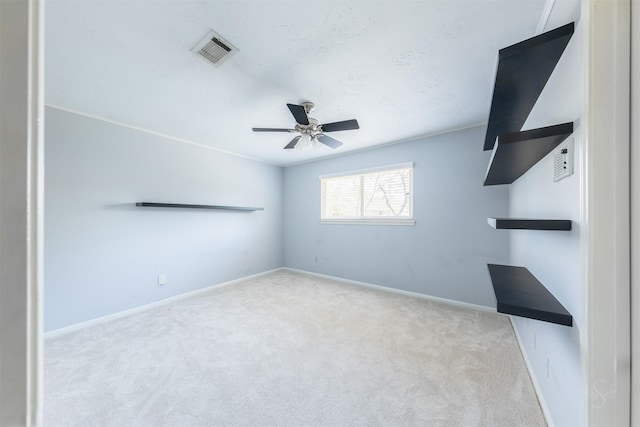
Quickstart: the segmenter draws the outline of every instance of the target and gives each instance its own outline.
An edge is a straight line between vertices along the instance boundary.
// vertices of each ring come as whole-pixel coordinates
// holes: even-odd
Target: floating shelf
[[[532,219],[500,218],[488,218],[488,224],[497,229],[517,229],[540,230],[570,231],[572,228],[572,222],[568,220]]]
[[[529,130],[500,135],[494,148],[484,182],[485,186],[492,185],[511,184],[566,139],[573,131],[573,122]]]
[[[567,326],[573,326],[572,316],[564,307],[526,268],[501,265],[489,264],[488,266],[497,302],[497,312],[554,323]]]
[[[497,136],[521,130],[574,32],[574,22],[500,50],[499,55],[491,106],[484,146],[484,150],[492,150]]]
[[[172,208],[202,209],[228,210],[243,211],[255,211],[264,210],[264,208],[258,207],[244,207],[230,206],[210,205],[188,204],[165,203],[147,202],[136,202],[136,206],[141,207],[149,207]]]

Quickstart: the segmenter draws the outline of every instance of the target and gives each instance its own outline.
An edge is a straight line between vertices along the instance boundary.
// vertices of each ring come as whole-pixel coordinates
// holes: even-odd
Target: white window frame
[[[414,162],[408,162],[404,163],[394,164],[376,167],[331,174],[319,175],[320,187],[320,196],[321,200],[320,221],[321,224],[347,224],[370,225],[415,225],[414,212],[413,170],[414,166]],[[325,210],[325,201],[322,190],[322,181],[331,178],[359,175],[363,175],[377,172],[390,171],[400,169],[406,169],[408,168],[412,169],[410,207],[411,217],[371,217],[337,218],[323,218],[323,214]]]

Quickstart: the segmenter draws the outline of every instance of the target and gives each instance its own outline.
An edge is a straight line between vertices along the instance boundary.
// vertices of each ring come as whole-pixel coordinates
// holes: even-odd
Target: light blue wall
[[[508,236],[494,231],[487,223],[487,216],[505,216],[508,209],[508,189],[482,186],[490,154],[482,150],[484,129],[478,127],[426,138],[286,168],[284,176],[284,218],[285,266],[479,305],[495,307],[495,301],[486,266],[488,262],[506,262],[508,258]],[[414,200],[415,226],[320,224],[320,175],[342,172],[404,162],[414,162]]]
[[[575,20],[576,30],[569,44],[525,124],[524,130],[574,121],[574,130],[575,160],[574,175],[558,182],[553,182],[553,157],[551,153],[510,186],[510,217],[571,219],[574,227],[570,232],[536,231],[496,231],[510,235],[510,264],[528,267],[531,272],[573,315],[574,327],[568,327],[514,316],[514,324],[521,338],[525,352],[553,423],[558,427],[584,425],[584,386],[581,373],[580,340],[581,329],[585,328],[582,284],[580,274],[580,256],[581,198],[580,177],[582,173],[580,162],[583,130],[580,122],[583,102],[582,27],[579,21],[580,0],[569,0],[556,3],[547,26],[547,31]]]
[[[52,108],[46,108],[45,271],[45,330],[51,330],[118,312],[186,292],[282,266],[282,168],[272,166]],[[245,212],[135,208],[136,201],[253,206],[265,207],[265,211]],[[163,286],[157,286],[158,274],[165,274],[169,282]]]

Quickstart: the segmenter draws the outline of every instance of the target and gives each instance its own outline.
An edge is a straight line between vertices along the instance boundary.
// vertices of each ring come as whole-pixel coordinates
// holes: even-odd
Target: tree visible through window
[[[322,208],[321,218],[325,220],[390,219],[410,219],[414,216],[412,211],[413,175],[413,166],[402,165],[385,169],[380,169],[354,174],[321,178]]]

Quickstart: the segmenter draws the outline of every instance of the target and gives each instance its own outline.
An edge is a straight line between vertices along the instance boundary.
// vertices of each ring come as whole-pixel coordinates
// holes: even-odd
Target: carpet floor
[[[376,290],[284,270],[278,271],[240,283],[215,289],[164,305],[46,339],[44,360],[44,421],[46,426],[479,426],[545,426],[544,419],[508,318],[504,316]]]

